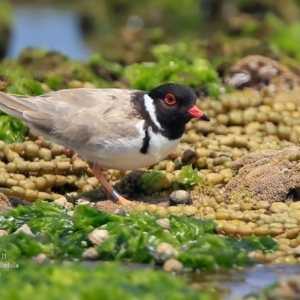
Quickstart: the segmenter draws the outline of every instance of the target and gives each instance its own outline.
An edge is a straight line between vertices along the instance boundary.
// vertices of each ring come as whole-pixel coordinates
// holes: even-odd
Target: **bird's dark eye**
[[[166,94],[164,97],[164,101],[166,104],[171,106],[172,105],[176,104],[177,102],[177,101],[176,97],[172,94]]]

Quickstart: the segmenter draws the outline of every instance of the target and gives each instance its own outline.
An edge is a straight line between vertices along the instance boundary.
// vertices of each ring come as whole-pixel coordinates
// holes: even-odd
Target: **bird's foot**
[[[119,205],[123,206],[134,205],[135,203],[129,200],[128,200],[125,198],[121,196],[120,196],[117,201],[116,203]]]
[[[112,197],[114,201],[116,201],[117,204],[122,205],[122,206],[133,205],[134,203],[128,200],[123,197],[114,189],[112,187],[108,182],[101,169],[99,165],[91,162],[88,162],[89,165],[94,175],[99,181],[102,185],[105,190],[108,197],[108,198]]]
[[[115,190],[113,188],[113,191],[111,193],[111,197],[115,200],[117,204],[122,206],[133,205],[134,203],[132,201],[128,200],[122,196]]]

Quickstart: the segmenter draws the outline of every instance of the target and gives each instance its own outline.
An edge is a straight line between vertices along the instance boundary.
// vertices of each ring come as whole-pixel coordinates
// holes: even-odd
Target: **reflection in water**
[[[278,282],[286,281],[293,277],[299,275],[300,268],[299,265],[284,265],[271,264],[267,265],[257,265],[251,268],[246,268],[240,272],[236,272],[234,276],[231,277],[231,281],[224,282],[225,286],[231,289],[231,295],[226,298],[226,300],[236,299],[237,296],[246,296],[247,294],[260,292],[260,290]],[[241,280],[244,279],[244,281]]]
[[[44,48],[48,50],[58,50],[65,54],[71,58],[85,60],[91,53],[91,52],[81,39],[80,32],[78,26],[76,12],[62,8],[43,7],[24,5],[16,5],[14,8],[14,25],[8,51],[8,57],[16,58],[23,49],[31,46]]]
[[[239,299],[251,293],[258,293],[263,289],[277,282],[285,281],[299,275],[300,271],[300,265],[283,265],[271,264],[261,265],[259,264],[252,267],[244,268],[235,268],[226,271],[212,272],[200,272],[196,274],[191,273],[186,275],[188,282],[200,290],[205,290],[205,287],[208,287],[208,291],[215,291],[215,295],[223,295],[222,299],[226,300]],[[216,299],[220,299],[218,296]]]

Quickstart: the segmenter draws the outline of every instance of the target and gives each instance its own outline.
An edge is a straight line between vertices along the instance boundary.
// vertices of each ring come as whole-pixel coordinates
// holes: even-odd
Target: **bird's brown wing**
[[[133,107],[131,99],[141,92],[140,91],[120,89],[93,89],[81,88],[75,89],[62,90],[35,97],[29,97],[5,94],[0,92],[0,109],[9,114],[17,118],[24,120],[31,129],[38,134],[63,145],[70,147],[71,143],[74,150],[80,145],[97,141],[101,146],[101,140],[127,138],[134,138],[138,133],[135,126],[140,119],[139,115]]]

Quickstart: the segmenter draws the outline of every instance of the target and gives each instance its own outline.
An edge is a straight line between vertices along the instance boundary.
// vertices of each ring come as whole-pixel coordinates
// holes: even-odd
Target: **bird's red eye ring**
[[[164,97],[164,101],[166,104],[171,106],[172,105],[176,104],[177,100],[175,96],[172,94],[166,94]]]

